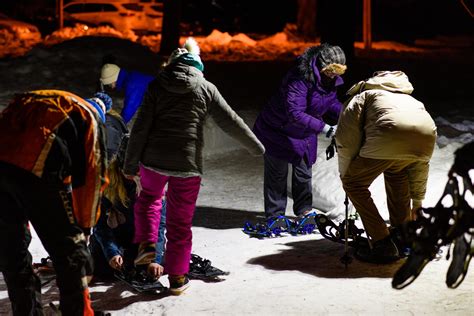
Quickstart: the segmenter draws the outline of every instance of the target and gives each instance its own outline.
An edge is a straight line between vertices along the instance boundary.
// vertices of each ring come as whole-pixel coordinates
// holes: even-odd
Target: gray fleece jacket
[[[245,123],[230,107],[214,85],[205,79],[201,71],[191,66],[179,62],[167,66],[149,86],[139,110],[131,132],[125,160],[124,173],[131,175],[137,174],[140,163],[149,168],[173,175],[191,175],[202,174],[203,129],[206,118],[211,115],[219,127],[232,137],[238,140],[252,155],[263,155],[264,147]]]

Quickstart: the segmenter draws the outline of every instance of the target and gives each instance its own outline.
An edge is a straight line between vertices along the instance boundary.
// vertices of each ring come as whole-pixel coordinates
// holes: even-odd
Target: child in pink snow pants
[[[171,294],[180,295],[189,285],[188,273],[192,243],[192,221],[198,195],[203,168],[204,125],[207,118],[212,117],[217,125],[225,132],[237,140],[255,157],[264,154],[264,147],[245,123],[226,102],[214,84],[206,80],[203,75],[204,67],[199,55],[199,48],[194,40],[189,38],[184,46],[173,51],[166,65],[149,85],[142,103],[138,110],[130,135],[123,171],[124,175],[130,179],[138,179],[142,189],[134,206],[135,228],[134,242],[139,243],[138,255],[135,260],[135,266],[146,269],[150,276],[156,278],[162,276],[164,268],[168,274]],[[166,200],[167,204],[166,228],[167,244],[165,254],[164,267],[155,263],[157,235],[165,186],[167,186]]]
[[[158,233],[160,222],[162,205],[162,201],[164,194],[165,185],[168,184],[167,197],[166,234],[167,242],[165,254],[166,272],[171,275],[183,275],[188,272],[192,245],[192,233],[191,229],[193,216],[200,187],[201,178],[198,176],[183,178],[170,176],[166,176],[154,171],[140,166],[140,179],[142,190],[136,201],[134,208],[135,218],[135,243],[145,242],[154,243],[158,242]]]

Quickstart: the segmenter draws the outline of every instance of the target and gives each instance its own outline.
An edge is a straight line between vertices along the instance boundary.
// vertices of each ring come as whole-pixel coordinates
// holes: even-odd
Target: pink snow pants
[[[166,229],[166,235],[167,241],[165,253],[165,272],[171,275],[182,275],[188,273],[192,246],[192,232],[191,227],[197,199],[200,188],[201,177],[197,176],[193,177],[183,178],[163,175],[159,173],[140,166],[140,181],[142,186],[142,190],[136,201],[134,207],[135,229],[134,243],[149,242],[157,243],[162,206],[162,200],[164,193],[166,184],[168,184],[167,192]]]

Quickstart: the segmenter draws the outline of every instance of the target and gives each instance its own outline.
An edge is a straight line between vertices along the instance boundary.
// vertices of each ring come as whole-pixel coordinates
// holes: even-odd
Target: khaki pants
[[[384,238],[390,234],[385,223],[371,197],[371,193],[368,189],[372,183],[380,174],[384,174],[387,203],[390,219],[391,226],[397,226],[410,220],[411,216],[409,185],[407,167],[416,162],[411,160],[387,160],[364,158],[359,156],[352,161],[346,173],[342,179],[343,186],[345,191],[361,217],[363,223],[367,233],[374,242]]]

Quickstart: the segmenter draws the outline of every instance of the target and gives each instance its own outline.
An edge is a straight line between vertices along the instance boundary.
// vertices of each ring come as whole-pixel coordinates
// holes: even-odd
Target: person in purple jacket
[[[302,217],[312,212],[312,165],[316,162],[317,152],[317,134],[322,133],[329,138],[334,135],[336,126],[331,126],[325,122],[337,122],[342,105],[337,98],[336,91],[338,87],[343,84],[341,76],[346,70],[345,55],[340,47],[326,44],[308,48],[304,53],[297,58],[295,66],[291,68],[283,79],[277,92],[265,106],[257,118],[252,130],[267,150],[264,156],[264,201],[265,215],[269,220],[285,214],[287,203],[287,186],[288,164],[292,164],[292,195],[294,202],[293,209],[294,215]]]

